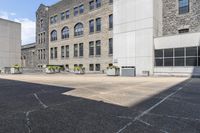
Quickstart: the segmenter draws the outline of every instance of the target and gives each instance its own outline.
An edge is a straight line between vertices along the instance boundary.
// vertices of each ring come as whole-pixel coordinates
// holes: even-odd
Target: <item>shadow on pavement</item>
[[[193,79],[187,80],[177,85],[172,87],[165,91],[141,102],[129,108],[111,104],[100,101],[96,101],[77,97],[62,95],[62,93],[73,90],[73,88],[61,87],[38,84],[17,81],[0,79],[0,133],[121,133],[119,132],[128,133],[155,133],[160,132],[179,133],[196,133],[200,132],[200,102],[199,79]]]

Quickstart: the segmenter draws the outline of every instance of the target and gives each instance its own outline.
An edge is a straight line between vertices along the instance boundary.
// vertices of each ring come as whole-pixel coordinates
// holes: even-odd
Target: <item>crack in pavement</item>
[[[48,106],[42,102],[36,93],[34,93],[35,98],[37,99],[40,104],[44,109],[48,108]]]
[[[28,133],[31,133],[32,131],[31,124],[29,116],[31,115],[29,114],[35,111],[36,110],[33,110],[26,112],[25,116],[26,114],[26,126],[28,130]]]

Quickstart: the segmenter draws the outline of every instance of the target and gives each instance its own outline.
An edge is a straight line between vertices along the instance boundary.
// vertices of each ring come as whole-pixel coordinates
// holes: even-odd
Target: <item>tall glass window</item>
[[[82,57],[83,57],[84,53],[84,48],[83,43],[80,43],[79,46],[79,56]]]
[[[109,40],[109,55],[112,55],[113,53],[113,39],[111,37]]]
[[[61,46],[61,58],[64,58],[65,54],[64,53],[64,46]]]
[[[113,15],[111,15],[113,14],[109,15],[109,29],[112,29],[113,27]]]
[[[96,56],[100,56],[101,54],[101,41],[99,40],[97,41],[96,42]]]
[[[92,41],[93,42],[89,42],[89,56],[94,56],[94,42]]]
[[[66,50],[66,54],[65,52],[66,56],[65,54],[66,58],[69,58],[69,45],[67,45],[65,46]]]
[[[82,23],[79,23],[75,25],[74,30],[74,36],[78,36],[83,35],[84,32],[83,25]]]
[[[96,8],[102,7],[101,6],[101,0],[96,0]]]
[[[84,13],[84,5],[81,5],[80,4],[79,9],[80,14]]]
[[[89,2],[89,9],[92,10],[94,9],[95,4],[93,0]]]
[[[78,57],[78,44],[74,44],[74,57]]]
[[[51,33],[51,41],[56,41],[57,39],[57,31],[55,30],[54,29]]]
[[[179,0],[179,14],[184,14],[189,12],[189,0]]]
[[[69,38],[69,28],[68,27],[64,27],[61,32],[62,38],[63,39]]]
[[[99,31],[97,32],[101,31],[101,18],[97,18],[96,21],[96,31]]]
[[[92,33],[94,32],[94,20],[90,20],[89,23],[89,32]]]

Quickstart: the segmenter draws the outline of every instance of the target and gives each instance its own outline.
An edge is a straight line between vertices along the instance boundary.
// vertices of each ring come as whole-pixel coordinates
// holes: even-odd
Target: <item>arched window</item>
[[[56,41],[57,39],[57,31],[55,30],[54,29],[51,33],[51,41]]]
[[[74,28],[74,36],[78,36],[83,35],[84,32],[83,25],[82,23],[77,23]]]
[[[62,38],[63,39],[69,38],[69,28],[68,27],[64,27],[61,32]]]

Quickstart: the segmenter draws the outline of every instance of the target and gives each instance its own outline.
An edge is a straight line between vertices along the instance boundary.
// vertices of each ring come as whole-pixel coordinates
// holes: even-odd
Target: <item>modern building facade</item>
[[[113,23],[112,25],[113,19],[113,4],[112,0],[63,0],[49,7],[49,42],[49,64],[54,65],[62,65],[69,69],[73,70],[74,66],[80,66],[84,67],[86,72],[104,72],[109,64],[112,64],[113,44],[112,38],[113,36]]]
[[[198,8],[200,5],[200,1],[194,0],[125,0],[115,0],[114,3],[114,56],[113,60],[114,64],[120,67],[122,76],[124,73],[131,72],[136,73],[136,75],[143,75],[149,73],[152,75],[160,74],[167,75],[200,75],[200,69],[199,71],[200,61],[200,33],[199,29],[200,11]],[[133,70],[128,72],[128,69]]]
[[[14,22],[7,20],[2,19],[0,18],[0,53],[0,69],[3,69],[5,67],[11,67],[16,64],[20,64],[21,50],[20,52],[21,42],[21,24],[19,23]]]

